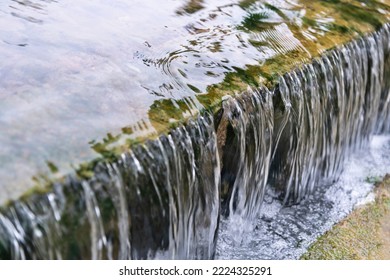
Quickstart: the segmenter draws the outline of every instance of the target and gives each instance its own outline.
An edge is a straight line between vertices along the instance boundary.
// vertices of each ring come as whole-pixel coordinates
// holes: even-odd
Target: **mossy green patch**
[[[264,21],[269,18],[269,15],[265,12],[261,12],[259,13],[251,13],[249,14],[243,19],[241,28],[249,30],[254,30],[258,31],[265,30],[271,27],[274,24]]]

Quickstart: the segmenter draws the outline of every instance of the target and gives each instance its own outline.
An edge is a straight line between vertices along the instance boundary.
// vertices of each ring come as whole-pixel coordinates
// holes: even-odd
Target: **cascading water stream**
[[[257,215],[264,194],[268,173],[271,155],[273,127],[273,117],[272,94],[265,88],[258,91],[249,91],[238,98],[230,98],[225,102],[223,110],[227,113],[221,118],[226,118],[227,122],[224,128],[227,141],[224,145],[222,162],[223,166],[221,172],[222,190],[226,191],[226,199],[221,203],[226,215],[229,215],[231,219],[241,220],[243,222],[249,221]]]
[[[312,62],[280,77],[278,85],[272,91],[266,88],[254,89],[223,101],[223,109],[215,119],[205,112],[185,126],[174,129],[168,134],[134,147],[114,162],[96,165],[93,179],[79,180],[68,176],[63,183],[56,183],[49,193],[32,195],[11,205],[0,212],[0,258],[13,259],[82,259],[213,258],[215,254],[219,225],[240,241],[245,235],[245,229],[252,230],[266,192],[273,192],[287,205],[296,204],[317,189],[322,189],[339,178],[345,163],[351,153],[367,146],[373,133],[390,132],[390,51],[389,24],[378,31],[327,53]]]
[[[0,254],[2,258],[23,259],[27,258],[38,259],[103,259],[188,258],[212,258],[215,252],[215,238],[219,216],[219,179],[220,173],[216,141],[211,118],[204,116],[186,126],[173,130],[170,135],[151,141],[125,154],[116,163],[97,166],[94,179],[80,182],[71,179],[63,185],[56,185],[50,194],[33,196],[29,201],[16,203],[0,215]]]

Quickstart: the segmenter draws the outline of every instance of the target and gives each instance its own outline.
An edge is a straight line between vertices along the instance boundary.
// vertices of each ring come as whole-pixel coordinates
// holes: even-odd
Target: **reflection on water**
[[[278,72],[307,60],[330,46],[348,39],[353,34],[367,30],[389,16],[387,6],[373,1],[344,1],[341,7],[342,16],[334,9],[339,1],[274,0],[270,1],[205,0],[201,1],[189,0],[185,1],[167,0],[163,5],[158,1],[118,1],[98,0],[94,1],[7,0],[0,2],[0,146],[0,190],[0,203],[11,197],[15,198],[25,190],[26,178],[46,176],[51,169],[46,162],[54,162],[57,171],[54,175],[59,177],[81,163],[95,158],[102,150],[95,147],[110,132],[114,137],[110,145],[121,145],[129,139],[153,136],[166,129],[167,125],[192,115],[204,107],[199,96],[210,91],[211,85],[222,84],[222,89],[229,92],[242,89],[241,83],[257,86],[259,81],[266,81]],[[250,77],[245,71],[253,65],[258,66]],[[371,9],[369,17],[364,12],[364,5]],[[228,88],[232,83],[240,87]],[[348,23],[354,21],[353,29]],[[126,137],[115,137],[122,134]]]

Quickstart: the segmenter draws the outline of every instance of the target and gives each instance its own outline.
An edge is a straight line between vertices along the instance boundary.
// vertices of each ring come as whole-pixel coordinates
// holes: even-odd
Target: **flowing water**
[[[390,135],[385,136],[374,136],[366,150],[362,150],[350,156],[338,181],[332,184],[318,188],[299,204],[286,207],[279,198],[277,193],[271,188],[267,188],[260,215],[251,221],[252,226],[250,231],[241,232],[241,235],[237,236],[237,231],[232,230],[231,220],[224,220],[221,224],[218,242],[216,258],[221,259],[298,259],[317,238],[331,228],[333,224],[341,220],[347,215],[358,205],[365,203],[372,202],[374,198],[372,191],[374,182],[390,171]]]
[[[127,47],[137,45],[146,51],[157,43],[142,38],[143,32],[157,36],[152,25],[143,30],[134,29],[137,35],[126,37],[126,26],[135,19],[121,13],[129,8],[122,2],[112,7],[102,0],[91,10],[63,2],[39,1],[35,4],[18,0],[0,7],[8,19],[18,21],[20,29],[34,25],[30,38],[9,36],[2,46],[13,58],[44,56],[45,63],[29,64],[26,59],[16,59],[15,64],[5,63],[0,74],[9,76],[2,85],[3,89],[17,88],[14,95],[5,95],[0,118],[1,129],[0,142],[4,144],[0,174],[5,182],[17,175],[10,172],[23,158],[47,164],[54,172],[57,168],[47,153],[72,158],[75,153],[88,159],[89,148],[71,148],[65,136],[76,137],[76,143],[84,143],[112,129],[129,128],[130,139],[138,132],[154,136],[117,156],[101,148],[94,139],[90,144],[111,160],[97,162],[90,176],[64,176],[54,182],[49,190],[32,192],[2,208],[0,212],[0,259],[157,259],[262,258],[297,258],[312,240],[345,214],[369,192],[368,185],[354,187],[355,183],[343,184],[351,178],[343,171],[352,154],[368,162],[377,161],[378,155],[371,157],[367,149],[375,133],[390,133],[390,26],[386,24],[374,32],[323,54],[307,63],[312,54],[285,21],[303,19],[302,8],[295,2],[286,2],[282,14],[273,6],[255,3],[248,12],[241,2],[210,9],[200,0],[200,17],[217,13],[210,21],[226,13],[248,29],[256,11],[265,9],[271,14],[266,25],[270,30],[264,32],[263,21],[255,24],[260,32],[249,31],[242,33],[239,28],[224,29],[218,25],[219,41],[233,39],[240,44],[231,50],[229,67],[252,87],[224,96],[221,109],[215,114],[202,106],[200,94],[209,84],[223,81],[218,75],[198,75],[196,63],[203,61],[202,70],[211,67],[217,72],[225,66],[213,67],[202,60],[211,57],[225,61],[227,53],[212,48],[202,52],[202,43],[213,41],[208,28],[187,24],[188,42],[196,49],[176,51],[159,60],[150,59],[144,54],[135,52],[129,55],[138,62],[129,63]],[[184,125],[175,125],[168,134],[155,135],[156,123],[133,110],[129,113],[132,124],[140,121],[134,129],[125,118],[127,102],[133,99],[132,108],[150,107],[149,116],[157,99],[163,104],[160,94],[185,103],[184,114],[195,116]],[[278,77],[274,87],[258,86],[238,65],[247,65],[247,60],[265,63],[279,55],[284,57],[292,53],[301,53],[299,66]],[[56,65],[59,50],[98,54],[89,65],[81,59],[79,70],[63,73],[64,67],[59,67],[58,72],[42,71],[49,65]],[[97,18],[105,8],[112,12],[112,24],[97,26],[97,30],[74,31],[76,26],[93,27],[89,24],[80,24],[86,11]],[[167,47],[177,39],[175,26],[181,26],[182,18],[177,23],[170,21],[190,13],[187,6],[182,8],[174,1],[168,1],[167,11],[176,10],[175,18],[168,16]],[[53,43],[50,25],[67,30],[61,37],[71,36],[80,46]],[[141,70],[134,65],[153,68],[166,74],[159,76],[152,71],[141,77]],[[134,5],[145,15],[154,15],[148,4]],[[74,13],[75,22],[58,12],[70,7]],[[389,162],[385,155],[382,163],[372,165],[378,173],[390,171],[380,167]],[[46,122],[54,121],[49,132],[40,138],[36,132],[42,132]],[[116,135],[108,134],[104,144],[118,144]],[[177,73],[192,81],[203,81],[198,84],[183,84]],[[190,68],[183,70],[169,66],[178,61]],[[46,53],[36,53],[40,44],[51,46]],[[112,43],[92,45],[88,43],[99,41],[95,35]],[[107,106],[107,114],[94,119],[101,111],[98,106]],[[388,143],[379,148],[380,153],[389,154]],[[260,41],[271,41],[271,47],[261,48]],[[13,47],[24,48],[31,46],[27,51],[14,52]],[[49,92],[61,92],[58,96],[46,99]],[[124,24],[112,34],[112,26],[118,26],[117,20]],[[13,154],[16,159],[4,160],[10,156],[9,151],[18,151]],[[148,91],[147,97],[138,97],[136,93]],[[120,55],[107,56],[106,48]],[[154,82],[165,85],[156,92]],[[252,40],[252,47],[238,48]],[[34,103],[27,97],[36,91]],[[367,175],[354,176],[359,183]],[[143,88],[127,96],[128,90]],[[67,125],[54,123],[65,118]],[[90,102],[86,107],[78,108],[74,106]],[[28,139],[34,142],[30,146],[22,139]],[[15,115],[20,122],[20,126],[15,126]],[[74,134],[73,127],[84,133]],[[3,196],[3,200],[20,193]],[[87,114],[71,114],[73,110]],[[41,99],[45,106],[36,106]],[[47,149],[51,144],[60,148]],[[30,72],[26,77],[21,70]]]
[[[219,165],[216,141],[211,119],[202,117],[185,127],[176,129],[171,133],[123,155],[117,163],[98,166],[96,179],[80,182],[73,180],[55,187],[53,192],[43,197],[34,197],[26,203],[15,203],[7,212],[0,216],[0,229],[1,249],[6,250],[7,258],[27,258],[94,259],[107,258],[111,259],[152,258],[157,255],[161,258],[211,258],[215,252],[215,239],[219,216]]]
[[[18,198],[34,186],[46,185],[48,181],[58,180],[96,159],[109,157],[113,153],[117,156],[128,148],[130,143],[156,137],[214,104],[219,104],[221,96],[244,91],[247,85],[257,88],[261,81],[265,83],[320,54],[328,48],[347,42],[363,33],[369,32],[390,20],[390,9],[385,2],[368,1],[366,5],[354,0],[352,4],[337,1],[277,0],[264,1],[244,0],[166,0],[162,6],[159,1],[135,1],[83,0],[78,1],[18,0],[5,0],[0,2],[0,164],[0,205]]]

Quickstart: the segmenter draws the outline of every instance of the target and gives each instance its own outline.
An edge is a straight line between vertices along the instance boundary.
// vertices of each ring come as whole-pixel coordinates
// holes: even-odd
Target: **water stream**
[[[250,231],[241,231],[241,235],[237,235],[237,231],[232,230],[232,220],[224,220],[221,224],[219,235],[216,258],[221,259],[298,259],[316,239],[353,210],[357,205],[372,202],[374,198],[373,190],[373,181],[381,178],[384,174],[389,173],[390,159],[390,136],[373,136],[367,149],[354,153],[348,160],[338,181],[330,185],[317,187],[314,192],[299,204],[288,206],[283,205],[276,192],[271,188],[267,188],[260,215],[251,221],[252,226]]]
[[[169,134],[156,137],[134,147],[112,162],[96,164],[93,177],[82,180],[71,175],[55,182],[50,192],[30,194],[0,210],[0,259],[176,259],[245,258],[296,258],[321,233],[351,210],[369,191],[368,184],[358,185],[367,175],[353,167],[357,160],[367,162],[369,171],[374,166],[379,173],[390,171],[382,168],[389,163],[389,143],[373,134],[390,133],[390,25],[385,25],[378,31],[328,52],[308,64],[300,66],[280,77],[275,88],[255,87],[231,97],[225,97],[220,111],[214,115],[206,110],[186,124],[170,130]],[[374,155],[370,155],[367,149],[371,143]]]

